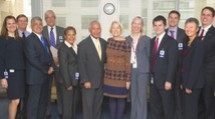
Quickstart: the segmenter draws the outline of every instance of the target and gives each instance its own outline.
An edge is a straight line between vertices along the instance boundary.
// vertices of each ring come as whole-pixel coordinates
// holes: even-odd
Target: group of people
[[[2,87],[7,89],[8,97],[10,99],[9,108],[9,119],[15,119],[20,99],[24,102],[21,112],[25,115],[27,119],[44,119],[46,115],[50,115],[50,97],[51,83],[54,78],[56,82],[58,102],[57,100],[58,113],[64,119],[75,119],[78,97],[81,92],[81,99],[83,115],[83,119],[101,119],[102,104],[104,95],[109,97],[109,105],[110,119],[123,119],[126,104],[126,100],[130,95],[131,101],[131,110],[130,119],[146,119],[149,117],[152,119],[215,119],[215,99],[214,95],[215,81],[215,29],[213,24],[215,17],[215,12],[214,8],[207,6],[202,9],[201,14],[201,28],[199,22],[196,18],[188,18],[185,23],[184,29],[179,28],[178,24],[180,20],[180,13],[174,10],[169,12],[168,17],[168,29],[166,18],[160,15],[156,16],[152,22],[155,34],[153,38],[144,35],[143,20],[139,15],[132,20],[131,27],[131,34],[126,37],[122,37],[123,27],[118,21],[113,21],[110,27],[111,38],[107,39],[107,41],[100,37],[101,31],[101,26],[99,21],[91,21],[88,29],[91,34],[77,45],[76,42],[76,29],[71,26],[66,27],[65,29],[56,25],[56,14],[51,10],[45,11],[45,20],[47,25],[43,26],[41,17],[32,17],[31,24],[32,33],[27,32],[26,29],[28,18],[24,15],[19,15],[16,19],[12,16],[5,17],[1,31],[0,44],[0,77]],[[148,88],[150,91],[149,106],[147,102]]]

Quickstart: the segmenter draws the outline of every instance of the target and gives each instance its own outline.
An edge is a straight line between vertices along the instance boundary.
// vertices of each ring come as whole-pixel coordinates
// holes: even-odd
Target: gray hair
[[[45,19],[48,15],[49,14],[53,14],[56,19],[56,17],[55,12],[52,10],[47,10],[44,15],[45,15]]]
[[[90,30],[94,24],[98,24],[100,27],[101,28],[100,22],[96,20],[94,20],[90,22],[88,29]]]
[[[42,23],[42,19],[40,17],[36,16],[37,17],[33,17],[31,20],[31,25],[33,25],[33,23],[37,20],[41,21]]]
[[[188,18],[185,23],[185,25],[188,23],[195,23],[196,24],[196,28],[199,28],[199,23],[198,19],[191,17],[192,18]]]

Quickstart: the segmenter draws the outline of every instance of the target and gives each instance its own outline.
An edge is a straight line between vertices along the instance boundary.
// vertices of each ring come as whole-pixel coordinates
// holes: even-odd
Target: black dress
[[[17,41],[15,38],[11,37],[6,38],[4,37],[0,37],[0,79],[5,78],[4,73],[6,70],[8,73],[8,79],[7,77],[8,85],[7,93],[9,99],[16,99],[24,97],[25,89],[25,69],[24,56],[24,52],[23,48],[24,46],[23,41],[20,37]]]

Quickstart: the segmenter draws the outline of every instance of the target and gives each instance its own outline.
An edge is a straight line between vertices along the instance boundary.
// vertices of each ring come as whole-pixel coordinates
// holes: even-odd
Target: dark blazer
[[[203,39],[203,43],[205,52],[205,71],[206,83],[210,85],[215,86],[215,29],[213,25],[212,28],[211,26]]]
[[[138,72],[147,73],[151,72],[150,71],[150,54],[151,56],[150,51],[150,39],[149,37],[144,35],[145,36],[141,36],[138,43],[137,48],[136,54],[138,66],[137,68]],[[133,37],[130,36],[126,37],[126,39],[129,43],[132,48],[131,44],[132,46],[132,38]]]
[[[154,75],[154,81],[156,86],[160,89],[164,89],[164,85],[166,81],[171,82],[173,86],[175,80],[176,68],[178,59],[176,58],[178,57],[177,42],[172,38],[166,34],[165,34],[159,46],[157,54],[155,58]],[[154,46],[154,42],[156,37],[154,37],[151,41],[151,53],[153,53]],[[160,55],[161,51],[162,53],[164,50],[164,53],[162,57]]]
[[[61,43],[64,42],[64,28],[59,26],[56,26],[56,37],[58,37],[54,39],[56,39],[56,48],[58,49],[59,48]],[[43,30],[42,35],[46,38],[48,42],[50,41],[48,29],[48,26],[47,25],[43,27]]]
[[[54,66],[52,56],[50,52],[50,49],[48,48],[50,54],[50,58],[48,55],[46,51],[45,51],[43,46],[40,40],[35,33],[32,32],[27,38],[25,41],[25,49],[24,49],[27,60],[26,63],[26,73],[27,83],[30,84],[41,84],[45,82],[44,78],[45,79],[48,79],[48,69],[51,65],[52,67]],[[47,47],[49,47],[48,41],[47,43],[46,41]]]
[[[185,88],[191,89],[198,88],[203,88],[204,84],[204,51],[203,44],[197,36],[192,43],[191,46],[186,46],[187,48],[186,47],[184,51],[183,66],[182,81],[184,89]]]
[[[0,37],[0,79],[4,78],[4,72],[7,68],[7,70],[12,69],[19,70],[23,70],[25,69],[24,54],[24,43],[22,38],[20,38],[17,40],[11,37],[6,38],[4,37]]]
[[[100,61],[96,48],[90,36],[88,37],[79,43],[78,48],[78,63],[80,75],[80,82],[82,83],[89,82],[92,84],[92,88],[99,88],[103,83],[104,68],[104,64],[106,59],[106,46],[107,44],[105,40],[101,38],[99,38],[101,46],[102,52],[102,60]]]
[[[71,46],[71,48],[70,48],[64,43],[63,42],[59,48],[58,53],[60,67],[59,68],[61,76],[62,76],[65,87],[68,87],[72,85],[73,86],[77,86],[78,82],[77,78],[76,80],[75,78],[75,74],[78,73],[78,62],[77,55]]]

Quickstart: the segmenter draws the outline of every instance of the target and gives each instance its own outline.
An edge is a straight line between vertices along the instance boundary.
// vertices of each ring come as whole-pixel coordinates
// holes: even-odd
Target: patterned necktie
[[[26,38],[25,33],[26,32],[22,32],[22,38]]]
[[[154,74],[155,59],[157,54],[158,48],[158,44],[159,38],[156,38],[155,43],[154,41],[154,45],[152,57],[152,64],[151,69]]]
[[[50,35],[50,44],[51,46],[56,47],[55,40],[54,31],[53,33],[53,28],[51,28]]]
[[[98,55],[101,61],[102,57],[101,47],[100,44],[99,39],[96,39],[96,47]]]
[[[204,33],[204,29],[202,29],[200,36],[199,36],[202,41],[203,39],[204,35],[203,37]]]
[[[173,39],[175,39],[174,36],[174,31],[172,30],[170,30],[170,34]]]

